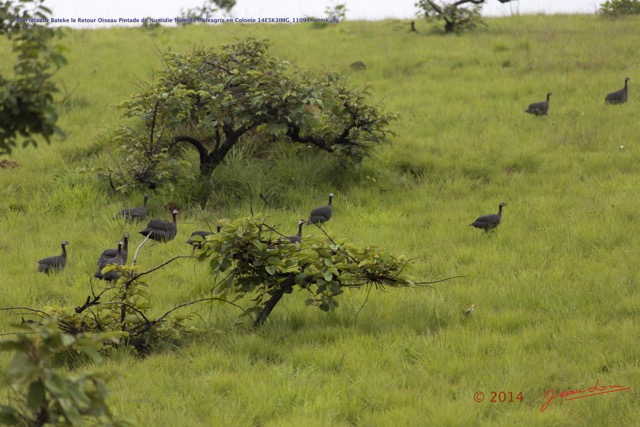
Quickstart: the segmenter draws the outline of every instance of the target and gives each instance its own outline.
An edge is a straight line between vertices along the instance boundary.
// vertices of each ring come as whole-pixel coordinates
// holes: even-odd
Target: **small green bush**
[[[615,16],[636,15],[640,14],[640,1],[636,0],[609,0],[601,5],[600,9],[600,13],[606,16],[610,16],[615,17]]]

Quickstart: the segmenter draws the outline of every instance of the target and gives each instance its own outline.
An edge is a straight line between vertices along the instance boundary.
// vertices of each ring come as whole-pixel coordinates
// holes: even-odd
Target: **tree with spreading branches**
[[[164,55],[164,69],[155,73],[155,80],[121,105],[128,122],[114,132],[113,140],[118,146],[117,166],[97,171],[107,176],[114,188],[123,189],[129,186],[142,185],[153,188],[175,180],[186,173],[185,147],[191,147],[198,152],[200,178],[208,178],[236,145],[244,143],[269,144],[276,142],[297,143],[333,154],[352,162],[360,162],[375,146],[387,141],[389,124],[396,115],[383,113],[369,102],[370,95],[367,89],[362,92],[350,87],[340,75],[333,73],[316,76],[300,71],[289,61],[276,58],[269,53],[269,42],[261,40],[249,39],[219,48],[197,48],[192,53],[169,52]]]
[[[48,18],[51,14],[51,10],[42,5],[41,1],[18,0],[0,2],[0,35],[12,42],[12,54],[2,60],[13,63],[13,75],[8,78],[0,74],[0,154],[10,154],[20,140],[23,146],[36,145],[35,135],[41,135],[48,143],[53,135],[62,133],[56,124],[57,120],[53,96],[58,90],[51,78],[57,70],[66,63],[61,46],[52,42],[63,33],[58,30],[51,28],[48,23]]]
[[[445,20],[445,25],[444,29],[446,33],[457,32],[474,29],[481,23],[481,9],[486,0],[459,0],[452,2],[436,2],[432,0],[420,0],[414,5],[419,8],[421,14],[428,20],[436,21]],[[513,0],[497,0],[501,3],[507,3]]]
[[[272,226],[268,225],[260,215],[242,218],[223,224],[220,232],[208,237],[197,254],[201,260],[209,262],[214,282],[214,291],[222,300],[237,301],[250,294],[253,305],[245,310],[253,316],[254,327],[262,325],[282,298],[296,290],[308,293],[307,305],[316,306],[324,311],[330,311],[338,307],[336,298],[347,289],[377,289],[427,286],[442,281],[428,282],[415,281],[405,272],[410,261],[403,256],[395,257],[379,246],[358,247],[344,240],[337,241],[318,228],[320,236],[306,236],[299,242],[292,243]]]

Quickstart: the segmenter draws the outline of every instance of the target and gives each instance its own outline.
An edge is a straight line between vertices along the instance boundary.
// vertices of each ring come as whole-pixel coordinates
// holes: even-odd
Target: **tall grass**
[[[65,40],[69,64],[55,78],[68,90],[60,95],[62,127],[68,132],[65,140],[17,151],[11,156],[21,167],[0,170],[0,306],[78,306],[88,295],[97,256],[129,232],[136,248],[138,226],[112,220],[121,207],[140,205],[141,193],[123,197],[75,169],[110,162],[113,150],[103,139],[107,129],[116,123],[120,114],[115,108],[161,65],[160,50],[189,50],[197,43],[215,45],[248,36],[270,38],[274,52],[309,70],[336,70],[349,74],[353,85],[372,83],[374,96],[386,109],[401,114],[392,143],[354,171],[347,171],[327,156],[296,147],[276,148],[254,161],[239,147],[208,183],[178,183],[178,192],[155,191],[149,202],[153,217],[168,219],[167,202],[180,204],[178,237],[170,243],[144,246],[137,264],[148,269],[175,255],[188,253],[187,236],[218,221],[259,211],[292,235],[298,221],[334,191],[334,218],[325,226],[330,235],[346,237],[358,244],[377,244],[413,258],[412,275],[425,280],[461,275],[466,277],[435,285],[435,289],[348,291],[339,300],[340,308],[329,315],[304,306],[305,294],[290,294],[260,331],[251,331],[237,309],[221,304],[193,308],[206,335],[200,340],[141,360],[123,352],[107,362],[123,375],[112,382],[111,404],[142,425],[443,425],[634,425],[640,417],[636,387],[640,382],[638,346],[640,299],[637,289],[639,147],[636,136],[640,133],[634,71],[640,68],[638,18],[606,20],[593,16],[533,16],[488,19],[489,27],[471,34],[443,37],[425,30],[410,35],[404,22],[346,22],[320,31],[304,25],[286,26],[233,25],[174,28],[69,31]],[[212,282],[204,265],[181,259],[148,278],[155,313],[210,293]],[[556,401],[540,414],[545,391],[589,388],[596,382],[629,386],[632,390],[570,401]],[[59,253],[59,243],[70,240],[67,269],[49,277],[36,272],[36,260]],[[468,226],[478,215],[495,212],[499,202],[508,202],[498,231],[487,234]],[[604,106],[604,96],[630,77],[630,102],[620,107]],[[548,91],[553,92],[549,116],[538,118],[522,113],[529,103],[542,100]],[[523,402],[489,403],[490,391],[523,392]],[[16,316],[0,311],[4,334]],[[348,65],[360,59],[367,70],[353,73]],[[461,313],[470,304],[478,305],[470,318]],[[483,391],[488,401],[475,403],[473,394]],[[304,235],[320,233],[313,227],[305,227]]]

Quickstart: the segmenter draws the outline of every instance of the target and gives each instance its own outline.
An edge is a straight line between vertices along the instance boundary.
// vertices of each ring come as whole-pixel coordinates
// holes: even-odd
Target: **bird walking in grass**
[[[98,259],[96,265],[98,266],[106,260],[113,258],[117,256],[118,249],[114,248],[104,250]],[[125,234],[123,237],[123,244],[121,250],[121,256],[125,265],[128,258],[128,250],[129,234]]]
[[[549,107],[549,103],[550,97],[553,93],[547,93],[546,101],[539,102],[533,103],[529,105],[525,112],[533,115],[540,116],[547,115]]]
[[[463,314],[468,317],[472,315],[476,308],[477,304],[471,304],[467,309],[463,311]]]
[[[186,242],[187,244],[191,245],[193,248],[192,254],[196,249],[200,249],[202,248],[207,236],[214,234],[209,231],[202,231],[198,230],[193,232],[190,237]],[[220,233],[222,226],[217,224],[217,232]]]
[[[479,217],[472,223],[469,225],[480,229],[484,229],[486,233],[487,232],[493,230],[500,224],[501,220],[502,211],[503,207],[507,205],[506,203],[499,203],[499,209],[497,214],[492,214],[484,215]]]
[[[617,105],[622,104],[626,102],[628,98],[628,81],[631,79],[628,77],[626,77],[624,83],[624,87],[617,91],[608,94],[605,98],[605,103],[612,105]]]
[[[44,258],[38,261],[38,271],[48,274],[57,271],[64,269],[67,260],[67,256],[66,245],[70,244],[66,240],[61,242],[62,251],[61,255],[57,256],[53,256]]]
[[[104,273],[102,272],[107,266],[112,265],[117,265],[122,266],[125,262],[123,258],[123,254],[122,250],[124,245],[123,242],[119,242],[117,247],[115,256],[111,258],[105,258],[99,263],[97,271],[94,273],[94,277],[103,280],[110,281],[114,281],[118,280],[119,276],[119,272],[116,270],[111,270]]]
[[[297,243],[301,242],[302,238],[302,230],[303,226],[306,222],[306,220],[302,219],[298,221],[298,231],[296,235],[294,235],[286,237],[287,240],[291,243]]]
[[[138,221],[142,221],[146,219],[147,213],[147,202],[149,198],[149,194],[145,194],[144,197],[143,205],[139,207],[129,208],[122,209],[116,216],[116,218],[122,218],[129,222]]]
[[[177,215],[179,212],[176,208],[172,212],[172,222],[155,219],[150,221],[145,229],[139,232],[139,233],[148,238],[160,242],[166,242],[174,239],[177,233]]]
[[[313,209],[310,214],[309,218],[307,221],[308,224],[321,224],[329,221],[332,216],[332,200],[335,194],[329,193],[328,205],[318,207]]]

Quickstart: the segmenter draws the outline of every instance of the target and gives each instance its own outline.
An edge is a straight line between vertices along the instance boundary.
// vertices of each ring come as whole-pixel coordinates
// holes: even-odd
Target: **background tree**
[[[428,20],[438,21],[445,20],[445,32],[455,32],[473,29],[482,23],[481,16],[481,9],[486,0],[460,0],[448,3],[444,2],[437,3],[431,0],[419,0],[415,5],[425,17]],[[502,3],[507,3],[512,0],[497,0]],[[471,7],[462,7],[466,5]]]
[[[275,58],[268,53],[269,44],[263,40],[249,39],[219,48],[199,48],[190,53],[167,53],[164,58],[165,68],[155,74],[155,81],[120,106],[125,111],[124,116],[135,120],[116,130],[113,139],[120,147],[118,167],[105,171],[114,186],[126,186],[132,179],[152,188],[175,179],[184,171],[184,146],[191,146],[198,150],[200,177],[208,177],[236,144],[254,138],[254,142],[265,144],[275,141],[286,141],[298,143],[341,156],[357,163],[374,147],[386,141],[388,133],[387,126],[396,116],[382,113],[368,102],[369,95],[367,88],[362,92],[349,87],[339,75],[330,73],[316,77],[300,71],[288,61]]]
[[[640,14],[640,1],[636,0],[610,0],[603,3],[600,7],[600,13],[606,16],[612,16],[610,17],[629,15],[636,15]]]
[[[10,153],[19,139],[23,139],[23,147],[30,144],[37,145],[33,135],[41,135],[48,143],[54,133],[62,133],[56,125],[57,116],[54,106],[53,94],[58,91],[51,79],[56,70],[66,63],[61,46],[51,42],[62,33],[50,28],[47,21],[52,12],[38,1],[18,0],[0,2],[0,34],[12,42],[12,51],[15,56],[13,63],[13,76],[7,77],[0,75],[0,154]],[[27,4],[32,5],[30,10],[26,9]]]
[[[236,3],[236,0],[206,0],[202,6],[188,9],[181,9],[181,13],[180,18],[186,20],[203,21],[209,18],[213,18],[218,11],[223,10],[228,15]],[[179,25],[187,25],[193,22],[185,21],[187,22],[179,22]]]

